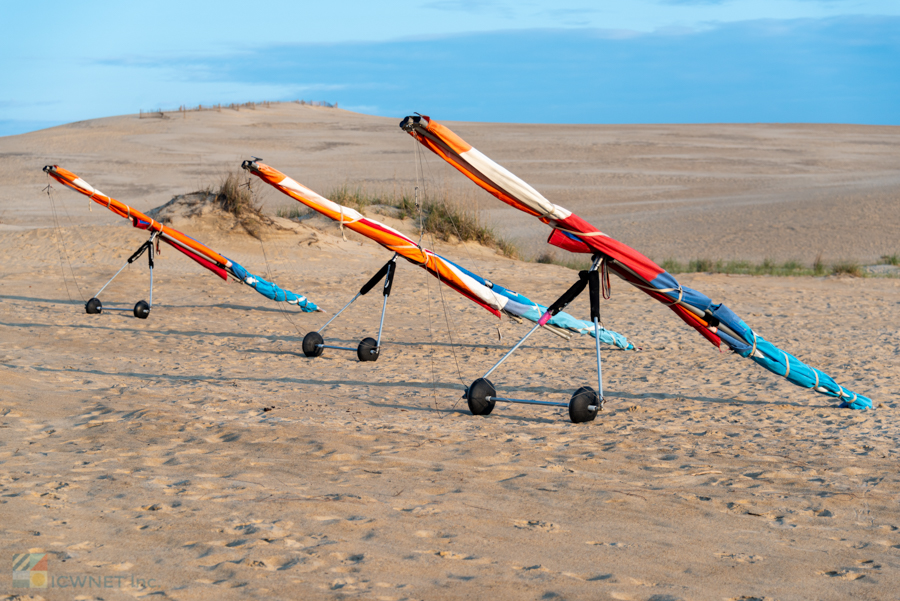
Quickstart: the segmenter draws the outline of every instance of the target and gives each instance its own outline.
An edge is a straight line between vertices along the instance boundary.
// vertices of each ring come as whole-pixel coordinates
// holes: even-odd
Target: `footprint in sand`
[[[865,577],[865,574],[847,569],[842,569],[840,570],[833,570],[825,572],[818,572],[821,574],[828,577],[851,581],[857,580]]]
[[[522,529],[546,532],[549,533],[561,532],[562,530],[559,525],[552,523],[534,520],[518,520],[514,522],[514,527],[518,529]]]
[[[733,561],[740,563],[757,563],[763,561],[765,558],[761,556],[743,553],[721,553],[715,554],[721,559]]]
[[[469,560],[474,559],[474,557],[450,551],[436,551],[435,555],[446,559],[459,560]]]
[[[349,554],[338,552],[334,552],[329,555],[329,557],[340,562],[340,565],[330,568],[329,572],[342,573],[350,573],[359,572],[360,570],[359,564],[363,562],[365,558],[364,554]]]
[[[394,507],[393,510],[410,513],[414,516],[419,517],[427,516],[441,513],[442,510],[434,506],[422,505],[411,507],[410,508]]]
[[[625,543],[615,542],[588,541],[587,541],[585,544],[593,546],[606,546],[616,548],[624,548],[628,546]]]

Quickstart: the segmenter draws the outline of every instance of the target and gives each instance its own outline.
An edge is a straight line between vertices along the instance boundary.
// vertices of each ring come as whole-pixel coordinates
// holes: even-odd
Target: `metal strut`
[[[155,232],[151,235],[150,239],[145,242],[128,258],[126,262],[94,296],[98,297],[108,286],[125,268],[136,260],[145,252],[149,249],[151,250],[149,263],[151,271],[151,298],[152,296],[152,270],[154,266],[152,256],[152,245],[155,238],[158,234]]]
[[[397,253],[395,253],[390,260],[386,263],[365,283],[351,300],[319,329],[306,335],[303,345],[303,353],[309,357],[319,356],[325,348],[341,350],[356,351],[361,361],[376,361],[380,352],[383,329],[387,303],[391,290],[396,268]],[[361,296],[367,295],[373,288],[384,279],[383,292],[384,298],[377,339],[365,338],[357,348],[325,344],[321,334],[332,322]]]
[[[595,256],[591,268],[587,271],[581,271],[579,274],[579,280],[575,283],[551,305],[531,330],[490,369],[481,378],[486,378],[492,373],[507,359],[539,328],[546,325],[549,320],[554,317],[576,298],[580,295],[588,284],[592,274],[597,274],[597,269],[602,259],[599,255]]]
[[[590,307],[591,319],[594,325],[594,329],[596,348],[598,387],[599,405],[600,409],[603,409],[604,401],[602,375],[601,351],[599,334],[600,310],[601,282],[601,273],[596,269],[592,269],[588,275],[588,284],[590,300]],[[602,257],[599,262],[602,264]]]
[[[480,378],[467,387],[464,395],[473,414],[478,415],[489,415],[497,401],[522,404],[564,407],[568,407],[571,420],[576,423],[594,420],[598,410],[602,410],[604,402],[602,383],[602,369],[599,332],[600,324],[600,298],[602,293],[606,297],[606,286],[601,286],[601,275],[598,269],[603,265],[604,257],[598,254],[593,257],[593,261],[589,270],[580,272],[578,280],[552,304],[534,326],[493,366]],[[599,393],[595,393],[590,387],[583,387],[576,391],[568,403],[527,399],[517,399],[497,396],[494,385],[486,378],[491,374],[518,349],[539,328],[547,325],[550,319],[560,312],[588,287],[590,292],[591,319],[593,323],[596,342],[598,383]]]
[[[396,268],[396,253],[393,259],[386,264],[387,270],[385,278],[385,282],[383,288],[383,306],[381,314],[379,329],[376,341],[376,347],[375,352],[380,351],[380,346],[387,304],[391,291]]]
[[[390,277],[392,282],[393,274],[393,269],[397,256],[396,252],[391,259],[376,272],[360,289],[354,297],[339,311],[320,328],[316,332],[320,334],[342,313],[361,296],[366,295],[379,281],[385,277],[390,270],[391,274]],[[388,286],[388,292],[384,295],[386,296],[391,292]]]
[[[154,260],[153,257],[153,244],[159,235],[159,232],[153,232],[148,240],[143,243],[127,260],[123,265],[86,304],[87,313],[100,313],[105,308],[106,310],[123,311],[133,310],[136,317],[146,318],[152,305]],[[103,307],[99,299],[100,295],[125,268],[137,260],[149,249],[148,262],[150,277],[149,302],[139,301],[135,308],[131,309],[115,307]],[[145,304],[145,308],[140,306]]]

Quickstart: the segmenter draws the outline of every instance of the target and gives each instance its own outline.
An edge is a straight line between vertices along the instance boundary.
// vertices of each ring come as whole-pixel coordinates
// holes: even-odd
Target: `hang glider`
[[[604,260],[609,270],[667,306],[714,345],[718,347],[723,343],[733,351],[797,385],[840,400],[841,406],[856,409],[872,408],[872,400],[844,388],[823,372],[809,366],[760,337],[724,304],[715,304],[703,294],[680,284],[674,277],[642,254],[608,236],[575,214],[549,201],[530,185],[474,148],[449,129],[425,116],[407,116],[399,125],[423,145],[441,157],[483,189],[505,203],[539,219],[553,229],[548,243],[574,253],[589,253]]]
[[[370,239],[412,263],[422,267],[445,284],[498,317],[503,313],[536,322],[540,319],[547,309],[524,296],[483,278],[424,247],[400,232],[377,221],[364,216],[355,210],[327,199],[273,168],[258,161],[244,161],[242,167],[290,197],[337,222],[341,225]],[[595,334],[594,326],[590,322],[579,320],[568,314],[559,311],[548,323],[558,333]],[[600,328],[595,337],[602,342],[627,350],[636,348],[623,336],[615,332]],[[365,294],[371,287],[368,283],[360,293]],[[374,284],[381,275],[377,274],[369,284]]]
[[[151,289],[151,303],[139,308],[144,301],[140,301],[135,308],[135,316],[146,318],[152,304],[152,282],[153,256],[152,243],[154,239],[163,241],[226,281],[229,275],[238,281],[253,288],[262,295],[272,300],[296,305],[304,312],[318,311],[318,307],[306,297],[282,288],[273,283],[251,273],[242,266],[179,231],[158,222],[141,212],[104,194],[70,171],[54,165],[47,165],[43,170],[60,183],[84,195],[118,215],[131,221],[134,227],[151,232],[151,239],[135,252],[126,264],[130,264],[146,250],[150,249]],[[103,309],[98,298],[92,298],[85,307],[89,313],[99,313]]]

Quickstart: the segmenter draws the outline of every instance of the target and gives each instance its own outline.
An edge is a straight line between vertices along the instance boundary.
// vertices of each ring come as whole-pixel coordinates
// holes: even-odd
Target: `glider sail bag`
[[[762,338],[724,304],[715,304],[706,295],[682,285],[670,274],[639,252],[605,234],[580,217],[549,201],[530,185],[474,148],[449,129],[425,116],[417,115],[404,118],[400,126],[420,143],[441,157],[479,186],[500,200],[538,219],[553,228],[548,243],[572,252],[598,254],[604,258],[609,270],[670,308],[682,319],[717,347],[724,343],[731,350],[795,384],[838,399],[842,406],[858,409],[872,409],[872,400],[844,388],[825,373],[808,365]]]

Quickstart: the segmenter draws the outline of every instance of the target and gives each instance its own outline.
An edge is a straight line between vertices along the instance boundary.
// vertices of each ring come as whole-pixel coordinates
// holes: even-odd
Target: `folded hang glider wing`
[[[318,212],[338,222],[344,227],[365,236],[416,265],[421,266],[442,282],[499,317],[502,312],[536,322],[541,318],[546,308],[511,290],[506,289],[475,274],[423,247],[402,233],[379,222],[368,218],[353,209],[336,203],[325,198],[275,169],[257,161],[245,161],[241,166],[283,193]],[[577,319],[565,313],[561,312],[548,322],[551,326],[574,333],[594,333],[592,323]],[[634,345],[630,343],[621,334],[600,328],[600,341],[627,350],[634,350]]]
[[[449,129],[425,116],[409,116],[399,125],[422,144],[440,156],[479,186],[502,201],[541,220],[554,229],[547,242],[571,252],[599,254],[605,258],[609,270],[669,307],[680,317],[717,347],[723,343],[733,351],[798,385],[841,400],[843,405],[855,409],[867,409],[873,407],[870,399],[841,387],[827,374],[809,366],[760,337],[724,304],[715,304],[705,295],[682,285],[670,274],[640,253],[603,233],[580,217],[549,201],[527,183],[474,148]]]
[[[239,281],[250,286],[269,299],[296,305],[305,312],[318,311],[317,306],[306,297],[294,293],[249,272],[239,264],[219,254],[195,240],[172,228],[159,223],[141,212],[104,194],[70,171],[54,165],[45,167],[44,171],[60,183],[84,195],[122,217],[131,220],[134,227],[159,233],[159,238],[226,281],[229,274]]]

